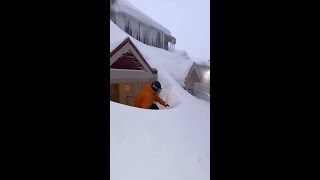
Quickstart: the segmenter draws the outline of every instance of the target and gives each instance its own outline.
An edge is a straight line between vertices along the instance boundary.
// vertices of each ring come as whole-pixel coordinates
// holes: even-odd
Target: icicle
[[[125,29],[125,25],[124,18],[120,13],[116,13],[115,16],[115,24],[117,24],[120,29],[124,30]]]
[[[153,28],[154,38],[154,46],[157,47],[158,47],[158,37],[157,39],[158,35],[158,34],[156,30],[154,29]]]
[[[154,46],[154,33],[152,29],[150,29],[151,37],[151,44],[150,45]]]
[[[159,43],[161,48],[164,49],[164,45],[162,39],[163,33],[161,32],[158,34],[160,35],[159,40],[160,42]]]
[[[130,35],[134,38],[148,45],[160,48],[169,50],[170,52],[174,48],[173,44],[169,42],[166,42],[166,34],[163,32],[158,30],[153,27],[147,26],[143,24],[141,24],[137,21],[131,18],[131,17],[124,13],[120,12],[113,12],[115,13],[111,15],[114,20],[115,24],[117,24],[120,29],[121,29]]]
[[[148,32],[149,36],[148,38],[149,40],[148,45],[152,45],[152,39],[153,41],[152,35],[153,35],[151,30],[149,29],[151,28],[148,28]]]
[[[165,48],[165,36],[162,32],[162,40],[161,38],[163,49]]]
[[[152,30],[149,28],[147,28],[148,33],[148,37],[149,41],[148,44],[151,45],[152,45],[152,40],[153,38],[152,37],[153,33],[152,35]]]
[[[130,34],[131,31],[131,28],[130,23],[126,17],[126,26],[127,32],[130,36],[131,32]]]
[[[153,37],[152,35],[153,39],[153,44],[156,48],[157,46],[157,34],[155,30],[153,29],[152,28]]]
[[[130,27],[129,23],[130,23],[127,16],[123,16],[125,17],[125,23],[126,31],[129,35],[130,33]]]
[[[138,37],[139,31],[139,26],[137,22],[133,22],[132,25],[132,35],[134,38],[139,40],[139,35]]]

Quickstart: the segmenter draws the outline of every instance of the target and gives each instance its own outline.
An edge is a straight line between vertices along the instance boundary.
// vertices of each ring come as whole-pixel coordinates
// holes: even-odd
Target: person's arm
[[[150,108],[153,101],[152,97],[147,95],[143,98],[142,106],[143,107],[141,108],[148,109]]]
[[[157,93],[156,96],[155,100],[161,104],[161,105],[166,106],[166,102],[161,99]]]

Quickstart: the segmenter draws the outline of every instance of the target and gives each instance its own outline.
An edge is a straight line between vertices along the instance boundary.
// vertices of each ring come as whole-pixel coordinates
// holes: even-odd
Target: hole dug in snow
[[[127,106],[129,106],[133,107],[135,100],[137,96],[145,87],[148,82],[136,82],[132,83],[116,83],[110,84],[110,100],[117,103]],[[165,88],[159,94],[160,98],[170,105],[170,107],[165,107],[160,104],[159,103],[154,101],[153,103],[157,105],[159,109],[159,110],[163,110],[172,109],[175,105],[177,101],[177,98],[171,97],[170,94],[170,89],[166,88]],[[153,110],[155,109],[151,109],[149,110]]]

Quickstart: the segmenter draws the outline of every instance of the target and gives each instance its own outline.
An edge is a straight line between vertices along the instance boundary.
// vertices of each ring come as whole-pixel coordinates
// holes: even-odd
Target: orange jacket
[[[135,100],[134,105],[136,107],[148,109],[150,108],[154,100],[158,102],[162,105],[165,106],[166,104],[152,88],[151,85],[151,83],[148,83],[145,88],[145,89],[141,91]]]

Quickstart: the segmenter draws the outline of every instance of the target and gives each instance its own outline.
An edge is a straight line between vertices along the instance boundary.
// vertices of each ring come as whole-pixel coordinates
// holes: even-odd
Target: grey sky
[[[210,0],[127,0],[136,6],[140,10],[145,14],[167,28],[171,33],[177,40],[176,49],[182,50],[186,50],[190,57],[203,59],[204,60],[210,60]]]

